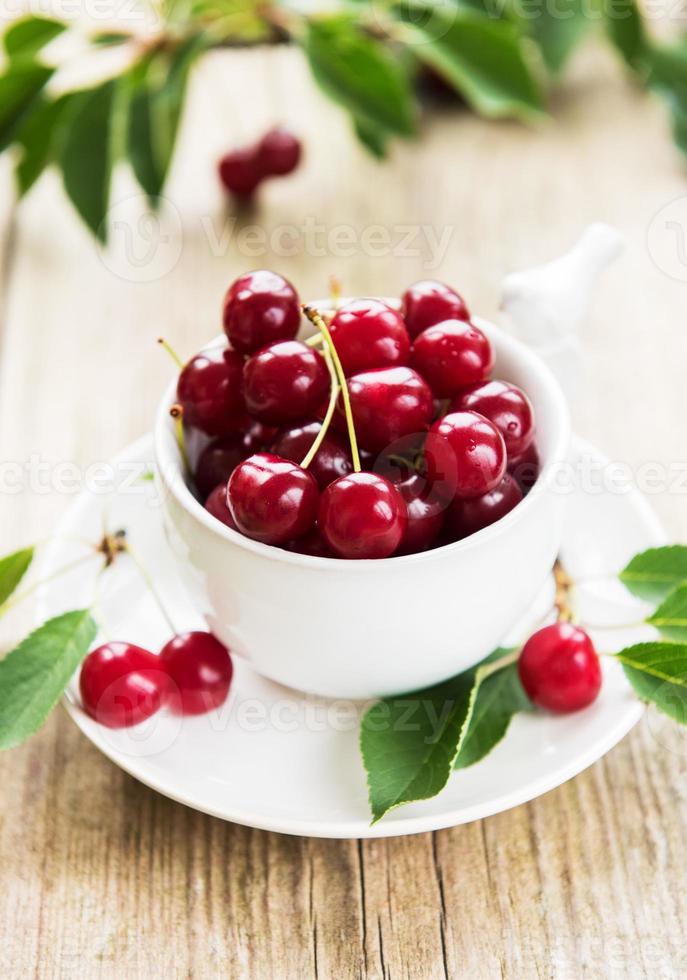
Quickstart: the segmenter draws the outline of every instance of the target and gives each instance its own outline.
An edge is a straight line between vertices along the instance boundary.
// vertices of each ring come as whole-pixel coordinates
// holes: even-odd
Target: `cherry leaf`
[[[515,714],[533,709],[519,679],[517,663],[512,663],[484,679],[477,692],[471,718],[454,765],[455,769],[468,768],[483,759],[505,736]],[[507,651],[496,651],[501,655]]]
[[[2,608],[19,584],[29,567],[34,557],[34,549],[31,547],[15,552],[0,559],[0,613],[2,612]]]
[[[621,572],[619,578],[633,594],[648,601],[661,601],[676,587],[687,580],[687,545],[672,545],[649,549],[635,556]]]
[[[666,638],[674,641],[687,643],[687,582],[676,588],[646,621],[657,629]]]
[[[54,19],[36,16],[27,16],[14,21],[8,28],[3,37],[3,45],[8,57],[30,57],[35,55],[46,45],[65,30],[68,25]]]
[[[638,696],[643,700],[653,704],[661,711],[681,724],[687,724],[687,644],[663,642],[648,642],[634,645],[621,651],[616,656],[623,666],[624,672]]]

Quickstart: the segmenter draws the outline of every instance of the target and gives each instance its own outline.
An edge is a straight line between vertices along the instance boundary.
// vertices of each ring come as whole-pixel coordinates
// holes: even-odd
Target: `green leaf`
[[[349,110],[357,120],[372,128],[378,127],[391,133],[407,137],[415,132],[414,98],[407,71],[382,43],[361,32],[348,17],[322,17],[311,20],[304,41],[304,47],[315,79],[326,94]]]
[[[94,45],[101,46],[118,45],[132,40],[133,36],[128,33],[113,31],[108,31],[91,35],[90,40]]]
[[[657,628],[662,635],[669,639],[679,642],[687,643],[687,584],[682,584],[675,589],[651,616],[645,621]]]
[[[413,3],[395,9],[395,13],[405,24],[409,43],[413,43],[416,56],[436,70],[479,112],[488,117],[515,117],[530,120],[541,117],[544,107],[540,87],[525,56],[520,30],[516,25],[506,20],[493,20],[473,12],[436,10],[428,26],[419,26],[413,22]]]
[[[670,592],[683,582],[687,581],[687,545],[672,545],[649,549],[635,556],[619,575],[620,579],[633,594],[648,601],[660,601],[667,597]]]
[[[19,584],[29,567],[34,557],[34,548],[30,547],[16,552],[0,559],[0,611]]]
[[[58,701],[71,677],[83,659],[96,635],[97,627],[88,610],[76,610],[51,619],[29,636],[0,662],[0,749],[7,749],[19,744],[41,727],[51,710]]]
[[[61,129],[67,107],[72,95],[67,93],[53,101],[43,97],[39,98],[16,135],[16,143],[22,148],[22,154],[16,169],[17,184],[20,196],[24,195],[33,185],[47,165],[53,161],[59,149]]]
[[[625,649],[616,655],[618,660],[622,663],[624,671],[633,688],[641,699],[653,704],[661,711],[682,724],[687,724],[687,644],[652,642],[638,644]]]
[[[532,705],[525,693],[519,678],[517,663],[512,663],[484,679],[478,689],[471,717],[457,757],[454,764],[455,769],[465,768],[475,764],[486,756],[504,738],[514,714],[532,710]],[[504,655],[509,651],[501,650],[497,654]]]
[[[16,131],[47,82],[53,74],[53,70],[39,64],[14,61],[9,64],[4,74],[0,76],[0,152],[13,141]]]
[[[635,0],[609,0],[603,6],[606,30],[609,38],[629,67],[645,75],[651,47],[640,11]]]
[[[8,57],[32,57],[51,41],[65,30],[68,25],[54,19],[36,16],[26,16],[12,23],[3,36],[3,45]]]
[[[69,130],[60,154],[60,162],[65,190],[81,217],[92,232],[104,243],[107,236],[107,216],[113,158],[112,143],[113,112],[116,90],[116,81],[109,80],[95,88],[72,95],[72,105],[69,112]]]
[[[354,130],[359,140],[366,148],[370,153],[378,159],[383,159],[387,153],[387,146],[389,134],[380,127],[372,125],[366,120],[354,117]]]
[[[548,69],[554,74],[560,73],[574,50],[580,42],[592,24],[586,0],[559,0],[553,5],[547,0],[527,0],[523,13],[521,23],[524,30],[536,41]]]

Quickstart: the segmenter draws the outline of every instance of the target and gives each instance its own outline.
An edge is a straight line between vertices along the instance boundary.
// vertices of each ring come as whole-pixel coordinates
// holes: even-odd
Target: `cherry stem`
[[[331,275],[329,280],[330,298],[334,309],[337,310],[340,305],[342,297],[342,282],[336,274]]]
[[[570,623],[574,622],[576,618],[570,603],[570,594],[573,587],[574,583],[563,567],[561,561],[557,558],[554,564],[553,571],[555,586],[555,590],[554,607],[557,613],[557,621]]]
[[[75,569],[84,563],[98,556],[96,552],[81,556],[68,563],[41,579],[29,585],[25,589],[10,596],[4,603],[0,604],[0,616],[2,616],[31,595],[40,588]]]
[[[170,356],[175,363],[179,370],[183,370],[184,364],[179,356],[172,346],[162,337],[159,337],[157,341]]]
[[[317,333],[312,336],[307,338],[304,342],[307,346],[312,347],[322,346],[325,343],[321,334]]]
[[[144,580],[162,616],[174,635],[178,633],[165,605],[162,600],[154,584],[150,574],[138,555],[132,548],[130,544],[126,542],[124,549],[131,559],[136,567],[139,573]]]
[[[170,409],[170,414],[174,420],[175,424],[175,434],[177,443],[184,466],[187,472],[191,474],[191,468],[185,445],[185,438],[183,422],[183,410],[182,406],[178,404],[174,404]]]
[[[306,317],[320,331],[329,350],[335,367],[341,389],[350,444],[354,472],[361,472],[361,466],[348,388],[343,368],[328,328],[323,318],[314,308],[304,305],[302,309]]]
[[[300,465],[302,469],[307,469],[317,453],[326,435],[333,417],[339,392],[339,386],[337,376],[329,349],[326,346],[322,352],[330,374],[331,383],[329,403],[321,427],[310,448]]]

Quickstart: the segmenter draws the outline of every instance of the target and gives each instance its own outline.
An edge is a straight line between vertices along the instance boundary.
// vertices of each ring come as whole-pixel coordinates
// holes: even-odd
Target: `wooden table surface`
[[[573,408],[576,430],[627,464],[686,460],[685,284],[664,271],[677,246],[664,220],[660,248],[646,246],[652,219],[665,205],[687,194],[687,173],[671,145],[662,109],[630,86],[610,57],[588,49],[554,102],[555,119],[537,131],[446,112],[427,118],[421,143],[398,146],[386,167],[366,158],[351,139],[346,122],[314,92],[297,55],[289,51],[216,56],[198,72],[161,230],[141,225],[135,253],[122,224],[140,204],[125,174],[117,187],[113,254],[104,261],[65,204],[55,175],[46,176],[21,207],[14,206],[5,160],[1,202],[0,446],[2,460],[26,465],[20,494],[3,487],[1,552],[42,538],[71,504],[76,487],[59,486],[60,463],[102,461],[151,427],[152,412],[170,368],[154,343],[161,331],[183,352],[191,352],[217,331],[222,290],[240,270],[273,266],[294,280],[304,296],[322,295],[333,272],[353,294],[393,294],[421,275],[446,278],[466,293],[473,308],[493,315],[502,274],[546,259],[568,246],[587,223],[600,218],[617,226],[627,238],[626,255],[607,273],[582,337],[589,368],[584,395]],[[686,741],[668,723],[649,715],[616,749],[582,775],[530,804],[470,825],[407,838],[360,842],[290,838],[221,822],[166,800],[117,769],[79,733],[60,707],[31,742],[0,757],[0,975],[6,978],[244,977],[249,978],[380,978],[679,977],[687,974]],[[223,211],[212,163],[225,144],[258,133],[275,118],[288,122],[305,134],[308,160],[294,178],[266,187],[259,213],[241,224]],[[687,537],[684,488],[651,498],[672,540]],[[2,648],[8,648],[32,620],[26,608],[2,623]],[[389,229],[392,249],[360,236],[371,225]],[[338,230],[327,245],[324,233],[350,225],[358,244],[342,246]],[[247,221],[266,231],[266,246],[244,227]],[[409,246],[399,247],[405,225],[417,229]],[[667,219],[685,223],[685,211],[675,204]],[[430,233],[446,237],[437,261]],[[156,255],[146,262],[146,239]]]

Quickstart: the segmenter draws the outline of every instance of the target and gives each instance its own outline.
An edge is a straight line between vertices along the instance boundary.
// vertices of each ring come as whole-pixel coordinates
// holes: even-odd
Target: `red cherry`
[[[229,509],[227,502],[227,484],[224,482],[215,487],[208,496],[204,505],[206,510],[214,517],[230,528],[236,530],[236,525]]]
[[[239,198],[250,199],[265,175],[258,146],[252,146],[231,151],[221,158],[218,165],[219,176],[222,183],[227,190]]]
[[[337,556],[349,559],[378,559],[390,556],[398,547],[403,537],[407,524],[407,509],[402,496],[391,483],[378,475],[366,472],[357,472],[340,478],[329,485],[321,495],[318,516],[318,527],[326,543]]]
[[[80,676],[80,693],[84,710],[99,723],[111,728],[120,728],[133,726],[150,717],[160,708],[166,684],[166,675],[157,656],[149,651],[135,645],[123,642],[110,642],[99,647],[87,655],[82,666]]]
[[[388,305],[373,299],[357,299],[341,307],[332,319],[330,331],[345,373],[349,375],[369,369],[407,364],[410,350],[410,340],[401,316]]]
[[[506,466],[506,452],[503,437],[491,421],[474,412],[455,412],[447,415],[432,424],[425,443],[425,458],[430,480],[439,494],[450,501],[454,497],[478,497],[490,492],[502,481]]]
[[[468,322],[454,319],[445,321],[428,328],[416,337],[411,352],[411,364],[424,377],[437,397],[446,397],[456,394],[460,388],[484,380],[493,368],[493,355],[490,343],[482,331]]]
[[[231,473],[235,467],[247,454],[244,448],[244,435],[240,433],[234,433],[220,439],[216,439],[207,444],[200,454],[195,468],[194,481],[201,498],[205,499],[217,485],[221,483],[225,485]]]
[[[245,354],[250,354],[272,342],[294,339],[300,325],[300,310],[298,296],[292,285],[280,275],[264,270],[259,270],[240,277],[230,287],[224,300],[223,321],[225,331],[235,349]]]
[[[321,490],[336,479],[352,472],[352,462],[349,450],[337,436],[327,433],[309,467]],[[321,422],[311,422],[298,427],[283,430],[277,434],[270,449],[274,454],[297,463],[304,459],[321,429]]]
[[[396,485],[407,506],[408,523],[398,554],[409,554],[424,551],[431,547],[439,537],[444,523],[445,505],[433,491],[426,478],[417,473]]]
[[[275,127],[266,133],[257,144],[257,154],[263,175],[282,176],[291,173],[298,165],[301,158],[302,150],[301,141],[284,127]]]
[[[228,649],[210,632],[196,631],[174,636],[160,651],[160,660],[172,683],[167,687],[166,699],[171,710],[176,714],[193,715],[205,713],[222,705],[227,698],[233,673],[233,666]]]
[[[402,296],[401,312],[409,334],[413,338],[429,327],[443,321],[455,319],[468,321],[470,317],[468,309],[462,297],[451,288],[439,282],[427,280],[418,282],[408,288]]]
[[[246,361],[244,368],[244,396],[248,412],[263,423],[281,424],[299,421],[313,416],[330,387],[331,382],[326,364],[321,354],[297,340],[275,342],[261,349]]]
[[[535,444],[533,442],[523,453],[517,456],[509,457],[507,465],[508,472],[512,474],[518,483],[523,493],[526,494],[534,485],[538,477],[540,468],[540,463],[538,451]]]
[[[231,349],[212,348],[193,357],[181,371],[177,385],[177,400],[182,407],[185,424],[195,427],[210,435],[217,436],[229,434],[237,429],[244,419],[245,407],[243,396],[243,357]]]
[[[397,440],[412,433],[419,433],[425,430],[431,419],[433,410],[432,393],[424,380],[416,371],[404,366],[368,370],[354,375],[348,379],[349,394],[358,442],[363,449],[373,452],[379,452]],[[337,426],[343,431],[345,427],[342,397],[339,397]]]
[[[560,622],[545,627],[534,634],[523,647],[518,664],[520,680],[529,698],[536,704],[551,711],[562,713],[572,712],[588,706],[597,698],[601,686],[602,677],[599,659],[590,637],[582,630],[569,623]]]
[[[483,496],[462,499],[458,497],[449,505],[446,518],[446,528],[452,540],[460,540],[496,522],[512,510],[524,498],[516,481],[507,472],[500,483],[491,491]]]
[[[309,531],[303,536],[295,541],[287,545],[287,549],[292,552],[315,557],[332,557],[332,552],[322,537],[318,528],[316,527]]]
[[[493,380],[474,385],[459,393],[452,406],[452,411],[471,410],[483,415],[495,424],[503,436],[509,457],[521,455],[533,441],[535,428],[533,410],[530,402],[525,393],[517,386],[498,380]]]
[[[318,490],[316,481],[311,474],[289,460],[267,453],[258,453],[239,464],[230,477],[227,488],[227,501],[237,529],[250,538],[269,544],[281,544],[304,535],[314,524],[318,505]]]

